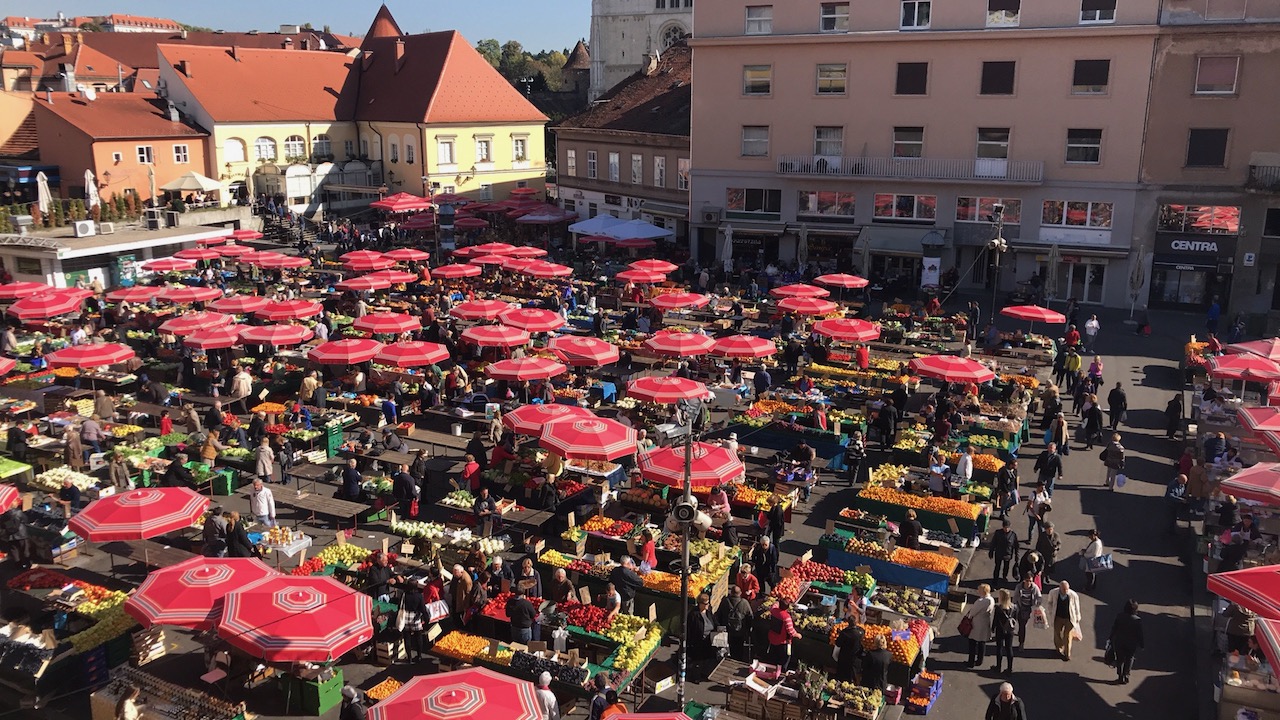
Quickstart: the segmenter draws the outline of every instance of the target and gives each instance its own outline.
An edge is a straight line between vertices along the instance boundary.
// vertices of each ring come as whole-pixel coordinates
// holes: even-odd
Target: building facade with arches
[[[645,56],[664,50],[693,32],[693,0],[592,0],[591,43],[591,84],[589,97],[593,101],[647,64]]]

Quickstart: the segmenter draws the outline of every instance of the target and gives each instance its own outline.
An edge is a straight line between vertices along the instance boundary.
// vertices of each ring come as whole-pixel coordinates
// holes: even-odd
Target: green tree
[[[103,28],[99,23],[88,21],[81,23],[78,27],[79,30],[87,32],[103,32]]]
[[[531,75],[530,58],[519,41],[509,40],[502,47],[498,69],[508,80],[514,83],[518,82],[522,79]]]
[[[502,48],[496,39],[482,39],[476,45],[476,50],[488,61],[491,66],[497,68],[502,54]]]
[[[213,28],[202,26],[192,25],[184,23],[179,23],[182,29],[192,32],[216,32]]]

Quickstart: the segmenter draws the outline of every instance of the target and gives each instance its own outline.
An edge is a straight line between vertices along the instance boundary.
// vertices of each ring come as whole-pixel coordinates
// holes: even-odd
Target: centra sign
[[[1185,251],[1218,254],[1218,245],[1216,241],[1193,240],[1174,240],[1170,242],[1170,248],[1175,251]]]

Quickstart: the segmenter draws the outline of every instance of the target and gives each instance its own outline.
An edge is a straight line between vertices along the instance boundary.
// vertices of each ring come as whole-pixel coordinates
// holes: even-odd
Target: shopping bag
[[[409,510],[409,514],[411,518],[417,518],[419,514],[419,502],[417,499],[413,499],[410,504]]]
[[[1108,640],[1106,644],[1103,659],[1104,663],[1109,666],[1114,666],[1116,662],[1116,658],[1114,649],[1110,640]]]
[[[1091,573],[1097,573],[1109,571],[1113,569],[1113,559],[1112,554],[1107,553],[1095,558],[1086,559],[1084,571]]]
[[[1127,476],[1123,473],[1117,473],[1115,480],[1115,487],[1119,488],[1123,487],[1127,481]]]
[[[1031,616],[1032,626],[1037,629],[1049,629],[1046,613],[1042,606],[1038,606],[1033,609]]]
[[[1081,632],[1078,627],[1073,627],[1070,636],[1073,641],[1082,641],[1083,637]]]
[[[714,632],[711,637],[711,646],[717,648],[729,648],[729,636],[727,632],[728,631]]]
[[[960,621],[958,627],[958,631],[960,635],[968,638],[973,629],[974,624],[972,618],[966,615]]]

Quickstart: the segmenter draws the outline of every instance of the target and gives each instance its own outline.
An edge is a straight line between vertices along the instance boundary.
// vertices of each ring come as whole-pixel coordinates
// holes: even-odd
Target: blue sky
[[[131,0],[118,4],[108,0],[56,0],[52,3],[27,1],[7,5],[5,14],[39,16],[60,11],[68,15],[99,15],[113,12],[171,18],[179,22],[228,30],[276,30],[280,24],[311,22],[316,28],[328,24],[334,32],[360,34],[366,31],[380,4],[375,0],[355,2],[336,0],[276,0],[272,2],[236,0],[202,3],[174,3],[168,0]],[[403,1],[387,3],[405,33],[457,29],[471,42],[490,37],[503,41],[514,38],[531,51],[567,48],[590,33],[590,0],[555,0],[540,4],[529,0]]]

